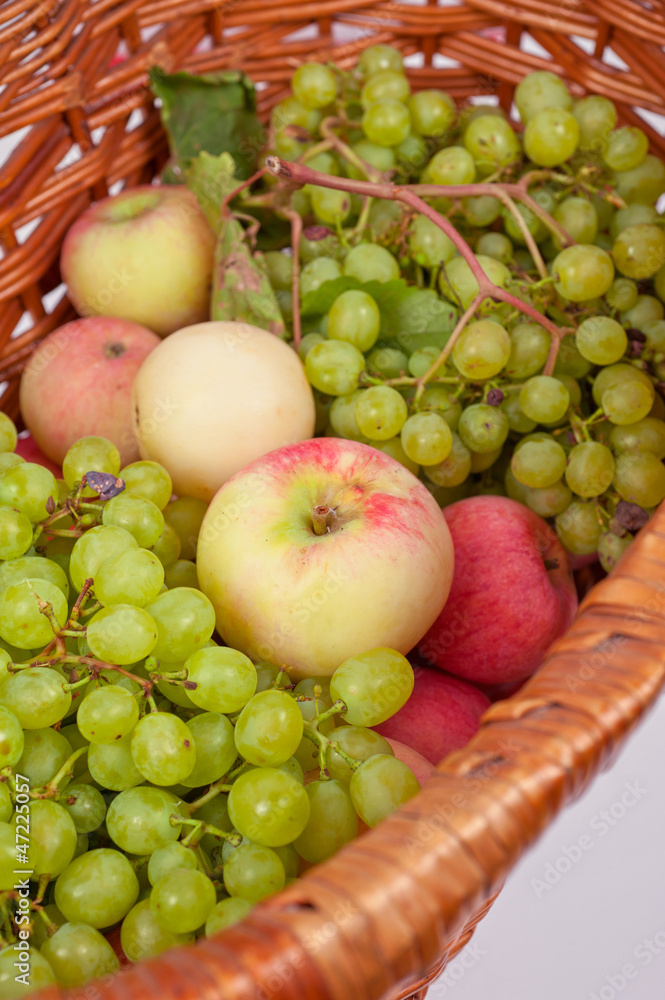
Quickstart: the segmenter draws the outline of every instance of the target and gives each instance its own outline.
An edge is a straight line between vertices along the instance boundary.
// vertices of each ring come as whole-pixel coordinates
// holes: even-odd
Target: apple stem
[[[332,528],[338,519],[335,510],[327,505],[318,505],[312,508],[312,527],[315,535],[320,536],[330,532]]]

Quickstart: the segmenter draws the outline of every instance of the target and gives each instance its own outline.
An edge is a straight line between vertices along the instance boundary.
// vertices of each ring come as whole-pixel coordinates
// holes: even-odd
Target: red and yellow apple
[[[219,632],[230,646],[241,650],[254,660],[287,665],[295,677],[328,676],[347,658],[380,645],[408,653],[437,618],[447,598],[453,571],[453,549],[449,531],[438,504],[416,477],[395,460],[373,448],[348,440],[320,438],[279,449],[250,464],[226,483],[213,500],[204,519],[198,541],[197,566],[200,587],[215,607]]]

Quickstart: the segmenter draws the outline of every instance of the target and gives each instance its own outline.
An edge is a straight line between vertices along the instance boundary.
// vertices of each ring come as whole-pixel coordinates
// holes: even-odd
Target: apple
[[[162,463],[171,476],[175,493],[209,502],[220,487],[235,473],[262,455],[281,447],[313,436],[316,416],[313,393],[296,352],[272,333],[243,322],[212,321],[181,329],[162,342],[143,364],[134,385],[134,420],[142,457]]]
[[[446,675],[434,668],[414,665],[414,689],[408,701],[394,716],[372,728],[391,742],[396,739],[409,747],[434,765],[438,763],[451,752],[464,746],[478,729],[480,717],[490,705],[490,699],[471,684]]]
[[[294,677],[330,676],[348,657],[382,645],[406,653],[422,638],[444,605],[453,576],[453,550],[450,534],[439,506],[419,480],[400,463],[372,447],[348,440],[319,438],[286,447],[265,455],[232,477],[217,494],[205,515],[198,541],[197,566],[200,587],[215,606],[218,630],[226,642],[255,660],[287,665]]]
[[[206,320],[209,315],[215,236],[194,195],[186,187],[177,185],[150,186],[146,185],[127,190],[93,204],[76,220],[65,237],[60,262],[61,272],[74,305],[81,316],[102,315],[119,317],[144,325],[163,337],[184,326]]]
[[[60,464],[71,445],[85,435],[100,435],[113,441],[119,449],[123,466],[139,458],[139,449],[132,423],[131,396],[133,382],[142,363],[161,341],[151,330],[127,320],[111,317],[88,317],[68,323],[49,334],[39,345],[31,357],[23,373],[20,386],[20,406],[24,421],[38,447],[53,462]]]
[[[437,774],[437,769],[432,763],[414,749],[394,739],[387,737],[396,757],[410,768],[421,787],[431,778]]]
[[[487,684],[505,684],[528,677],[536,670],[552,642],[565,632],[575,616],[578,603],[575,587],[566,552],[553,529],[540,517],[524,505],[506,497],[487,495],[461,500],[445,508],[444,514],[452,536],[456,553],[454,577],[447,604],[419,646],[419,652],[428,661],[458,677]]]

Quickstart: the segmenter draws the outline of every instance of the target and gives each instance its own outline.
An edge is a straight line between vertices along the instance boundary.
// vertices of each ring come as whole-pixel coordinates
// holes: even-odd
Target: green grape
[[[595,316],[588,318],[581,323],[576,332],[575,339],[577,348],[584,358],[596,365],[610,365],[616,363],[624,354],[628,344],[628,339],[624,329],[617,321],[606,316]]]
[[[70,490],[81,481],[83,476],[90,471],[104,472],[117,477],[120,471],[121,462],[118,450],[114,444],[106,438],[98,436],[87,436],[81,438],[72,445],[67,452],[62,463],[63,477]],[[95,495],[91,489],[85,488],[83,495]]]
[[[515,91],[514,98],[522,122],[526,125],[538,112],[548,108],[562,108],[569,111],[572,106],[572,98],[564,81],[554,73],[547,71],[537,71],[528,74],[522,78]]]
[[[166,524],[171,526],[179,537],[181,545],[180,552],[173,558],[195,559],[198,537],[202,521],[207,509],[207,505],[204,501],[190,497],[179,497],[178,499],[169,503],[163,511]]]
[[[553,217],[577,243],[588,244],[594,243],[599,229],[598,215],[594,206],[591,201],[583,197],[571,196],[558,203],[552,213]],[[559,238],[554,237],[555,245],[559,251],[561,247]]]
[[[157,542],[164,529],[164,516],[157,506],[150,501],[128,494],[122,493],[109,500],[104,506],[102,518],[104,526],[114,526],[123,528],[131,534],[142,548],[148,548]]]
[[[123,918],[136,903],[139,893],[139,883],[130,861],[119,851],[107,847],[90,851],[72,861],[62,872],[55,885],[55,903],[65,918],[73,923],[85,923],[98,929],[111,926]],[[109,815],[114,805],[114,801],[109,810]]]
[[[13,674],[0,690],[0,702],[15,715],[23,729],[39,729],[53,725],[66,715],[71,703],[71,693],[65,689],[65,682],[58,672],[47,667],[32,667]]]
[[[522,387],[519,394],[520,405],[526,416],[538,423],[546,422],[551,423],[556,422],[565,415],[570,404],[570,393],[564,384],[555,377],[538,375],[530,378]]]
[[[586,441],[576,445],[571,451],[568,460],[565,476],[567,484],[574,493],[584,498],[591,498],[600,495],[606,491],[611,485],[614,474],[614,459],[609,448],[597,441]]]
[[[313,347],[306,357],[305,366],[307,377],[312,386],[320,391],[332,396],[340,396],[347,395],[357,387],[359,376],[366,366],[363,354],[351,344],[337,340],[327,340]]]
[[[582,357],[577,348],[573,337],[569,336],[565,336],[560,342],[559,351],[555,365],[554,372],[555,376],[563,375],[567,375],[576,379],[584,378],[591,370],[592,364]]]
[[[0,825],[7,824],[13,814],[14,810],[8,787],[6,783],[0,783]],[[25,772],[19,772],[23,774]]]
[[[342,275],[342,270],[338,261],[333,258],[320,257],[306,263],[300,273],[300,294],[301,298],[307,294],[315,291],[327,281],[334,280]]]
[[[482,254],[493,258],[508,266],[513,257],[513,245],[510,239],[504,234],[490,231],[482,234],[477,241],[475,249],[478,254]]]
[[[298,347],[298,355],[300,360],[304,362],[310,350],[317,344],[322,342],[326,339],[324,335],[316,332],[310,332],[303,336]]]
[[[354,247],[348,252],[344,261],[344,274],[363,282],[375,281],[384,282],[397,279],[401,276],[399,265],[394,256],[384,247],[369,243],[361,243]]]
[[[574,501],[560,514],[556,516],[555,525],[558,536],[565,548],[574,555],[588,555],[596,552],[602,530],[602,526],[595,505],[591,502]]]
[[[307,163],[310,168],[322,173],[332,176],[339,176],[341,172],[340,164],[335,155],[328,152],[320,152],[307,159]],[[292,286],[292,280],[288,285],[284,286],[283,290],[289,290]],[[285,258],[292,263],[292,258]]]
[[[614,187],[617,194],[628,204],[640,203],[654,206],[661,194],[665,193],[665,166],[659,157],[649,154],[638,167],[625,171],[616,171],[614,178]]]
[[[395,437],[386,441],[376,442],[374,446],[379,450],[401,464],[416,476],[419,471],[419,465],[411,460],[404,450],[400,437]]]
[[[177,823],[172,824],[170,818],[177,810],[174,797],[164,789],[146,786],[140,786],[123,790],[114,798],[109,807],[106,819],[106,825],[109,835],[120,850],[133,854],[144,856],[177,840],[179,836],[181,827]]]
[[[349,785],[350,796],[354,807],[361,819],[370,827],[374,827],[396,809],[417,794],[420,788],[417,779],[408,766],[393,756],[377,754],[362,763],[354,772]]]
[[[191,732],[185,723],[171,712],[151,712],[140,720],[134,729],[131,738],[131,752],[134,763],[145,779],[159,786],[168,786],[180,783],[192,773],[196,762],[196,754]]]
[[[292,77],[291,84],[294,96],[305,109],[315,109],[324,108],[335,100],[337,93],[337,82],[335,74],[328,66],[317,62],[306,62],[299,66]]]
[[[377,240],[392,231],[400,220],[402,216],[402,209],[400,203],[393,201],[386,201],[374,199],[369,211],[368,224],[368,230],[373,240]],[[302,240],[301,242],[301,252],[302,250]]]
[[[16,949],[14,945],[8,945],[0,953],[0,994],[4,1000],[19,1000],[34,991],[45,989],[56,983],[56,975],[47,960],[37,949],[35,939],[35,933],[39,926],[37,923],[31,933],[32,944],[28,945],[28,941],[21,941],[21,955]],[[19,978],[24,974],[17,968],[16,963],[21,961],[22,956],[26,958],[25,964],[29,970],[28,979]]]
[[[574,102],[572,109],[580,130],[579,149],[586,151],[602,152],[606,147],[609,135],[617,123],[617,110],[612,101],[605,97],[597,95],[591,95]]]
[[[249,843],[239,847],[232,852],[224,866],[224,885],[230,896],[243,898],[253,903],[279,892],[284,887],[285,873],[281,859],[273,849],[257,844]]]
[[[488,226],[498,219],[502,211],[502,203],[496,198],[490,195],[483,195],[481,196],[470,196],[462,199],[462,205],[466,219],[470,225],[480,228]]]
[[[603,193],[592,194],[591,200],[597,215],[599,232],[603,232],[610,227],[616,213],[616,211],[614,207]]]
[[[598,545],[598,555],[600,564],[608,575],[614,568],[623,554],[630,545],[634,537],[629,534],[621,538],[610,532],[604,532],[600,537]]]
[[[654,276],[665,263],[665,234],[660,226],[653,224],[641,223],[624,228],[618,235],[612,247],[612,256],[617,269],[625,276],[638,280],[644,280]]]
[[[65,738],[71,747],[69,754],[74,751],[83,747],[89,747],[89,743],[81,734],[75,722],[61,727],[59,735]],[[74,765],[73,781],[77,781],[84,775],[87,770],[87,761],[85,756],[78,758]]]
[[[352,205],[351,197],[347,192],[319,186],[308,185],[306,190],[309,194],[313,211],[318,221],[323,224],[335,226],[344,222],[350,214]]]
[[[623,500],[635,503],[644,508],[656,507],[665,497],[665,466],[655,455],[649,452],[628,453],[620,453],[616,458],[616,471],[614,479],[614,487]]]
[[[339,780],[334,779],[323,781],[314,781],[307,785],[306,790],[310,803],[310,814],[308,822],[303,832],[296,840],[294,845],[299,855],[311,863],[319,863],[332,856],[343,846],[355,838],[358,832],[358,818],[346,784]]]
[[[139,718],[139,710],[137,701],[128,691],[117,685],[108,685],[86,694],[79,707],[77,717],[77,725],[83,736],[91,743],[112,743],[131,733]]]
[[[410,95],[410,87],[408,81],[403,73],[390,70],[383,70],[372,75],[362,87],[360,99],[362,105],[365,110],[377,102],[388,100],[406,102]]]
[[[579,127],[573,114],[564,108],[558,107],[547,107],[539,111],[529,120],[524,133],[524,151],[532,162],[544,167],[552,167],[560,165],[570,158],[576,149],[579,139]]]
[[[65,735],[49,727],[41,729],[30,729],[22,733],[20,742],[23,747],[18,763],[15,759],[10,766],[16,765],[16,771],[28,778],[32,788],[39,788],[50,782],[70,756],[74,749]],[[0,746],[18,748],[17,744],[11,741],[11,732],[14,725],[8,726],[5,714],[7,712],[18,726],[15,716],[3,707],[0,712]],[[1,766],[6,766],[10,763],[4,756],[15,756],[6,750],[5,755],[0,756]]]
[[[479,173],[483,176],[490,174],[518,159],[520,155],[520,142],[509,122],[495,114],[481,114],[471,121],[464,133],[464,145],[473,158]]]
[[[393,169],[396,161],[395,152],[390,148],[377,145],[363,138],[351,146],[352,150],[363,160],[383,173]],[[367,173],[359,168],[354,164],[346,163],[346,172],[350,178],[358,180],[367,180]]]
[[[33,537],[33,531],[30,521],[24,513],[3,503],[0,507],[0,560],[14,560],[24,555],[31,548]]]
[[[604,163],[612,170],[617,171],[625,171],[634,169],[642,164],[649,150],[649,140],[644,131],[639,128],[627,126],[616,129],[609,134],[607,144],[603,152]]]
[[[439,226],[423,215],[417,215],[412,224],[409,237],[409,247],[412,259],[418,265],[430,268],[436,267],[451,260],[456,252],[455,245]]]
[[[17,862],[17,853],[16,849],[17,835],[15,825],[8,822],[0,824],[0,891],[12,891],[16,883],[16,870],[21,867]],[[21,833],[26,835],[26,830],[22,826]],[[27,805],[23,807],[27,811]]]
[[[621,277],[614,280],[605,296],[607,301],[610,306],[621,311],[628,310],[634,306],[638,299],[638,289],[636,284],[630,279]]]
[[[481,403],[468,406],[463,412],[459,420],[458,433],[462,443],[472,452],[482,453],[493,451],[504,443],[508,435],[510,427],[506,415],[500,408]]]
[[[244,919],[253,907],[253,903],[250,900],[237,896],[222,899],[216,904],[207,921],[205,927],[206,937],[211,937]]]
[[[61,803],[73,820],[78,833],[89,833],[99,828],[104,821],[106,814],[106,803],[101,793],[92,784],[75,783],[68,786],[66,794]]]
[[[570,504],[572,500],[572,492],[563,481],[559,480],[548,487],[542,488],[529,489],[526,496],[526,503],[535,513],[544,518],[554,517],[564,511]]]
[[[602,395],[601,404],[603,411],[612,424],[629,425],[647,416],[653,404],[655,392],[653,385],[649,386],[634,380],[627,380],[614,385],[606,390]]]
[[[228,815],[227,795],[219,794],[202,806],[198,807],[194,815],[197,820],[202,820],[221,831],[229,832],[233,829],[233,825]],[[215,848],[226,845],[226,841],[214,834],[205,834],[200,843],[203,849],[209,853]]]
[[[398,145],[406,139],[411,129],[411,120],[409,110],[404,104],[396,100],[386,99],[376,102],[366,109],[362,118],[362,128],[365,135],[370,141],[378,145],[387,147]]]
[[[488,452],[470,452],[471,462],[471,473],[477,473],[482,472],[491,467],[503,452],[501,446]]]
[[[528,230],[538,242],[542,241],[547,231],[542,222],[538,217],[528,206],[518,203],[516,207],[518,213],[524,221]],[[504,227],[506,233],[517,245],[526,246],[526,240],[516,220],[511,211],[505,209],[503,213]]]
[[[399,434],[403,427],[407,418],[408,412],[407,404],[401,395],[394,388],[387,386],[373,386],[359,393],[354,409],[355,419],[361,434],[373,441],[382,441],[390,439]]]
[[[174,589],[178,587],[186,587],[194,589],[198,589],[198,577],[195,563],[189,560],[177,560],[164,570],[164,583],[168,589]],[[151,600],[155,598],[159,591],[152,594]]]
[[[476,166],[474,158],[468,150],[460,146],[450,146],[437,152],[431,159],[423,172],[422,181],[426,183],[446,186],[473,183],[476,178]]]
[[[18,435],[16,427],[14,423],[6,413],[0,411],[0,452],[4,453],[9,452],[14,452],[18,439]]]
[[[308,700],[296,702],[304,721],[311,722],[320,714],[332,707],[332,700],[329,689],[329,683],[326,678],[306,678],[297,684],[294,690],[295,696],[303,696]],[[318,745],[313,742],[304,734],[298,748],[291,759],[304,771],[317,767],[319,751]],[[326,734],[333,729],[335,724],[333,719],[329,718],[319,724],[319,732]],[[297,772],[294,776],[299,777]]]
[[[388,45],[373,45],[363,50],[358,58],[357,70],[365,79],[379,72],[389,69],[398,72],[402,72],[403,68],[402,56],[398,49]]]
[[[235,726],[235,744],[239,753],[249,762],[261,766],[278,766],[290,758],[298,747],[303,735],[303,719],[297,704],[287,692],[276,690],[269,690],[254,695],[242,710]]]
[[[440,353],[439,349],[433,346],[427,346],[414,351],[409,358],[407,367],[410,374],[415,377],[423,376],[437,359]]]
[[[509,357],[504,367],[506,376],[516,379],[522,379],[534,375],[542,369],[548,357],[550,345],[550,336],[544,328],[536,323],[519,323],[509,333],[511,344]]]
[[[276,768],[258,767],[239,776],[232,787],[228,797],[229,816],[234,826],[242,835],[259,844],[270,847],[282,846],[290,843],[302,833],[309,817],[309,800],[304,788],[295,777]]]
[[[7,469],[24,463],[25,459],[18,455],[12,452],[2,452],[0,455],[0,472],[3,472]]]
[[[129,736],[112,744],[90,745],[87,757],[88,768],[92,777],[101,787],[113,791],[123,791],[143,783],[144,777],[134,764],[131,752],[131,737]]]
[[[476,381],[493,377],[502,370],[510,357],[511,349],[511,338],[505,328],[492,320],[480,320],[470,324],[463,330],[452,351],[452,355],[455,366],[463,377]]]
[[[595,403],[600,406],[604,392],[623,381],[635,380],[643,383],[647,388],[652,387],[652,383],[648,375],[632,365],[627,363],[620,363],[600,369],[592,385],[592,393]]]
[[[165,581],[164,567],[155,554],[143,548],[126,550],[110,557],[100,564],[95,575],[95,595],[104,606],[117,605],[128,605],[143,607],[156,599],[160,592]]]
[[[448,94],[440,90],[433,89],[420,91],[408,99],[408,105],[411,116],[412,127],[415,133],[421,136],[433,138],[439,138],[449,129],[454,120],[456,112],[455,103]]]
[[[350,289],[340,294],[334,301],[328,314],[328,336],[333,340],[338,340],[349,343],[362,352],[370,350],[378,338],[380,326],[380,313],[375,301],[371,296],[362,290]]]
[[[374,348],[367,357],[367,367],[370,374],[383,376],[388,379],[398,377],[407,371],[408,356],[401,349],[394,347],[386,346]]]
[[[265,265],[271,285],[276,290],[291,291],[293,280],[293,262],[292,257],[288,256],[280,251],[268,251],[263,254],[263,261]],[[170,498],[170,494],[166,501],[168,502]]]
[[[154,850],[148,861],[148,877],[150,885],[154,886],[161,877],[178,868],[195,870],[199,867],[196,855],[192,849],[176,841],[173,841]]]
[[[574,302],[583,302],[604,295],[610,287],[614,278],[614,264],[609,254],[596,245],[581,244],[565,248],[557,255],[552,264],[552,272],[556,279],[555,288],[565,299]]]
[[[614,452],[650,452],[661,460],[665,457],[665,421],[648,416],[627,426],[613,426],[609,436],[609,442]]]
[[[213,884],[202,871],[183,868],[173,870],[162,877],[153,887],[150,897],[151,909],[159,926],[173,933],[184,934],[195,931],[206,922],[216,903],[216,896]]]
[[[549,438],[543,439],[522,440],[521,447],[515,450],[511,462],[511,469],[516,479],[525,486],[534,489],[541,489],[553,486],[563,475],[566,469],[566,455],[564,449],[555,441]]]
[[[345,725],[331,730],[327,735],[331,742],[327,751],[327,765],[332,778],[347,785],[350,781],[353,773],[351,766],[337,751],[337,747],[347,756],[359,762],[377,754],[394,755],[394,751],[388,741],[374,730],[359,726]]]
[[[620,318],[623,325],[627,327],[634,327],[643,330],[646,325],[663,319],[665,315],[665,309],[662,303],[659,299],[649,295],[638,295],[636,302],[631,308],[621,313]]]
[[[24,752],[24,735],[19,720],[13,712],[7,707],[0,705],[0,768],[12,767],[20,761]]]
[[[152,651],[154,657],[172,662],[184,660],[197,650],[203,648],[210,639],[215,627],[215,614],[213,606],[207,597],[199,591],[192,588],[179,587],[159,595],[146,609],[157,625],[157,641]]]
[[[610,228],[610,235],[614,241],[623,230],[633,225],[645,223],[652,224],[656,222],[659,217],[656,209],[651,206],[639,204],[633,204],[617,210],[614,214]]]
[[[330,694],[335,701],[341,699],[346,706],[346,711],[340,714],[350,725],[369,726],[377,725],[394,715],[407,701],[413,689],[414,679],[412,666],[400,652],[384,647],[380,647],[359,654],[344,661],[334,673],[330,681]]]
[[[295,125],[310,133],[316,130],[321,119],[321,114],[317,109],[305,108],[294,96],[290,96],[278,103],[273,109],[270,122],[272,129],[276,132],[283,130],[290,125]]]
[[[194,934],[177,934],[164,930],[158,923],[152,911],[149,899],[143,899],[134,906],[126,916],[122,924],[120,936],[121,945],[124,953],[131,962],[136,963],[148,958],[154,957],[171,948],[194,941]]]
[[[366,390],[363,389],[335,398],[329,412],[329,423],[331,428],[337,436],[355,440],[362,440],[363,436],[357,424],[355,413],[355,404]]]
[[[76,542],[72,550],[69,571],[72,582],[76,590],[80,591],[84,586],[86,579],[94,579],[99,568],[105,560],[122,552],[138,549],[138,544],[133,536],[122,527],[114,527],[96,526],[85,532]]]
[[[164,567],[167,567],[177,560],[181,551],[181,542],[179,537],[174,528],[166,522],[163,533],[156,543],[152,546],[150,551],[156,555]]]
[[[69,595],[69,583],[66,574],[61,566],[49,559],[38,556],[25,556],[21,558],[16,558],[0,563],[0,591],[10,585],[19,583],[26,578],[37,578],[46,580],[60,589],[67,599]]]
[[[33,523],[44,520],[48,515],[46,504],[50,497],[55,502],[58,498],[58,489],[55,478],[49,470],[38,464],[25,462],[6,469],[0,476],[0,503],[19,509]]]
[[[654,277],[653,281],[654,283],[654,289],[660,300],[665,302],[665,264],[657,273]]]
[[[471,453],[457,435],[453,432],[451,450],[448,456],[443,462],[428,466],[424,470],[425,476],[437,486],[449,488],[461,485],[466,481],[471,471]]]
[[[32,801],[29,807],[29,841],[27,851],[32,876],[36,882],[38,877],[47,874],[52,878],[57,877],[69,864],[73,857],[76,846],[77,835],[73,820],[59,803],[46,799]],[[12,818],[12,828],[19,829],[22,834],[28,834],[26,827],[16,823],[18,812]]]
[[[155,461],[136,461],[120,470],[120,477],[124,481],[127,494],[152,502],[161,511],[170,500],[173,491],[171,477],[165,468]]]
[[[182,784],[189,789],[208,785],[220,778],[230,770],[237,757],[237,752],[234,740],[234,728],[226,716],[219,713],[204,713],[189,719],[188,728],[193,737],[196,756],[196,762],[194,768],[187,777],[182,779]]]
[[[453,440],[450,428],[443,417],[436,413],[430,412],[420,412],[408,417],[401,430],[401,442],[406,454],[412,461],[425,466],[437,465],[445,460],[451,452]]]
[[[570,398],[570,403],[571,407],[575,408],[580,406],[582,399],[582,390],[578,381],[567,375],[558,374],[553,376],[564,385],[568,391]],[[544,426],[553,427],[565,422],[565,417],[558,421],[552,422],[546,422]]]
[[[119,960],[111,945],[100,932],[85,922],[68,923],[63,924],[42,946],[41,955],[51,968],[59,986],[69,988],[82,986],[92,979],[115,974],[119,968]]]
[[[518,481],[515,477],[510,466],[504,474],[504,486],[506,494],[509,498],[524,504],[526,504],[526,500],[529,493],[530,489]]]
[[[446,266],[445,275],[441,275],[440,282],[442,294],[451,301],[460,303],[463,308],[467,308],[478,293],[478,283],[466,261],[461,256],[453,258]],[[482,269],[491,282],[500,287],[504,287],[511,278],[511,273],[505,265],[493,258],[478,254],[476,258]]]
[[[257,688],[257,670],[247,656],[236,650],[220,646],[201,649],[189,656],[184,665],[189,680],[197,686],[188,692],[192,702],[200,708],[210,712],[234,713],[243,708],[254,694]]]
[[[127,604],[116,604],[98,611],[92,618],[87,627],[86,640],[94,656],[107,662],[122,665],[135,663],[149,655],[158,640],[158,624],[145,609]]]
[[[440,414],[447,422],[452,431],[456,431],[462,410],[462,406],[453,393],[449,390],[439,385],[432,385],[426,388],[420,400],[420,409],[434,411]]]

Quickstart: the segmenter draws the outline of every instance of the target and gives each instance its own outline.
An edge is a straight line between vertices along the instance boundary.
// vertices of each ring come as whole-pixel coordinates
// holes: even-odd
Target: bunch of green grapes
[[[7,416],[0,418],[0,495],[0,911],[4,942],[0,955],[0,995],[11,998],[53,983],[70,989],[118,969],[119,959],[104,933],[118,925],[123,953],[134,963],[202,935],[211,935],[243,918],[255,904],[297,878],[303,866],[325,860],[358,835],[361,822],[372,827],[418,791],[418,781],[384,738],[370,728],[398,712],[413,690],[413,671],[405,656],[386,647],[367,651],[342,663],[331,679],[290,680],[288,670],[257,662],[214,640],[214,608],[198,587],[193,556],[205,506],[188,498],[173,500],[169,473],[155,462],[139,462],[122,469],[114,444],[104,438],[82,438],[66,453],[61,483],[50,472],[15,456],[16,430]],[[29,918],[30,989],[15,985],[16,944],[25,912]],[[42,905],[27,908],[10,894],[24,868]],[[24,851],[17,852],[17,837],[26,827],[30,819]]]
[[[551,335],[539,321],[511,305],[486,299],[460,333],[444,364],[433,366],[479,287],[457,245],[432,219],[397,203],[308,184],[291,201],[307,226],[299,250],[299,285],[303,335],[297,348],[318,403],[318,433],[360,441],[386,452],[420,477],[442,505],[479,493],[507,494],[553,522],[566,548],[574,555],[598,554],[608,572],[665,494],[665,408],[660,390],[665,376],[665,232],[655,203],[665,191],[665,164],[649,151],[648,135],[636,126],[618,126],[615,104],[600,95],[574,100],[562,79],[547,71],[527,75],[514,92],[522,131],[494,104],[459,108],[439,89],[412,93],[399,52],[388,46],[366,48],[351,74],[317,62],[301,65],[292,78],[293,94],[274,108],[272,151],[331,176],[441,185],[441,195],[425,201],[450,220],[492,282],[565,330],[555,362],[549,362]],[[287,319],[292,319],[293,260],[288,251],[266,253],[267,269]],[[526,175],[539,212],[518,202],[520,221],[486,187],[476,196],[472,186],[518,182]],[[465,197],[445,198],[445,186],[471,185]]]

